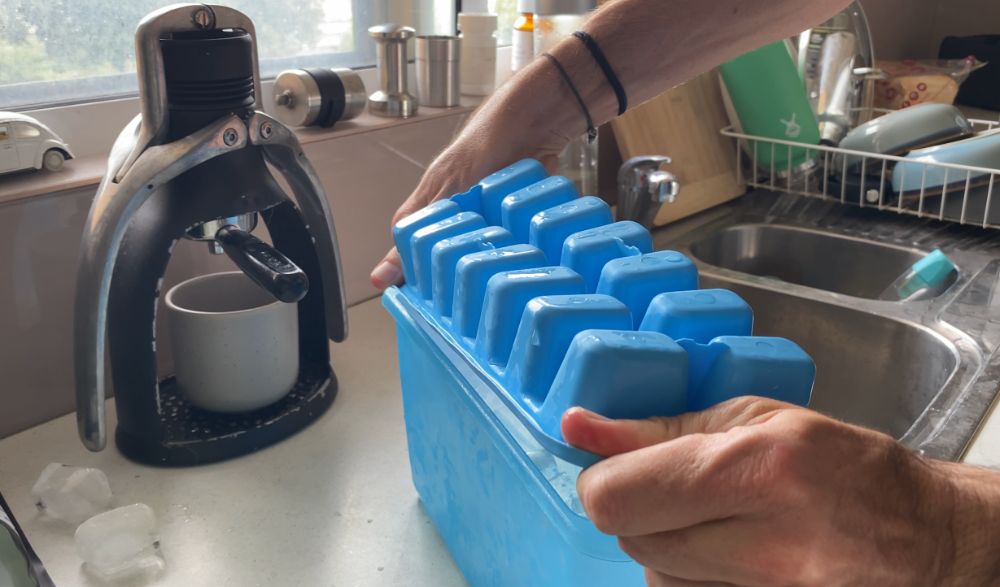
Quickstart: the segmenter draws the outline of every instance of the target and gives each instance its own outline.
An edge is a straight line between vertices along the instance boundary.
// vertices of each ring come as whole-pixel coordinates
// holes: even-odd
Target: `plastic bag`
[[[964,59],[946,60],[927,60],[877,61],[877,67],[887,75],[886,79],[877,81],[876,87],[875,106],[879,108],[895,110],[922,103],[932,102],[949,104],[953,103],[961,83],[965,81],[972,72],[987,65],[971,56]]]

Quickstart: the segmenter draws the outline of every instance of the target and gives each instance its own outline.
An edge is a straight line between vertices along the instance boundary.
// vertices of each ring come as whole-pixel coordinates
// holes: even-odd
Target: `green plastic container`
[[[720,71],[742,129],[744,133],[765,138],[815,145],[819,145],[820,137],[818,123],[809,103],[804,85],[785,41],[780,41],[759,48],[721,65]],[[755,157],[758,167],[781,173],[800,166],[816,156],[818,151],[785,145],[751,141],[746,147],[750,156]]]

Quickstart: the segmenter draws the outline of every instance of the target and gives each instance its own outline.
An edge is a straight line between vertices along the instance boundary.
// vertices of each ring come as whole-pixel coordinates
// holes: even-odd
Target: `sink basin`
[[[702,286],[730,289],[742,296],[755,311],[754,334],[784,337],[796,342],[812,356],[817,366],[817,376],[810,407],[844,421],[877,429],[901,440],[956,370],[959,354],[950,342],[927,328],[894,319],[738,282],[707,274],[702,279]]]
[[[653,248],[677,250],[695,259],[703,286],[731,289],[747,300],[755,311],[754,334],[786,337],[801,345],[817,363],[817,378],[810,407],[838,419],[883,431],[930,458],[960,460],[1000,390],[1000,326],[994,300],[1000,299],[1000,242],[995,231],[955,227],[794,196],[758,191],[655,231]],[[883,290],[920,258],[936,248],[943,248],[959,269],[937,296],[891,304],[877,299]]]
[[[860,298],[875,299],[898,277],[929,252],[828,233],[822,231],[775,224],[747,224],[728,227],[691,244],[690,250],[695,257],[708,264],[748,274],[775,278],[788,282]]]

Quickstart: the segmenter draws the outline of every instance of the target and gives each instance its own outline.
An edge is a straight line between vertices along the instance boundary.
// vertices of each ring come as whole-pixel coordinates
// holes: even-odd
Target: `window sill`
[[[67,161],[61,170],[53,172],[43,170],[18,172],[7,175],[0,175],[0,204],[42,196],[58,192],[98,185],[106,167],[107,154],[80,157]],[[327,129],[313,128],[297,128],[296,134],[303,145],[331,140],[416,123],[423,121],[468,113],[480,104],[482,98],[463,96],[461,105],[453,108],[439,108],[421,107],[416,116],[405,119],[383,118],[372,115],[366,112],[355,119],[338,123],[335,127]]]
[[[53,128],[77,153],[78,157],[67,162],[59,172],[27,171],[0,176],[0,204],[42,196],[62,191],[98,185],[105,170],[107,156],[115,136],[139,109],[137,96],[72,106],[68,106],[25,112]],[[355,119],[339,123],[330,129],[298,128],[296,134],[303,145],[331,140],[439,118],[468,114],[485,99],[481,97],[461,96],[461,106],[450,108],[420,107],[416,116],[406,119],[380,118],[366,112]],[[496,80],[498,88],[510,78],[511,47],[502,45],[497,51]],[[376,69],[372,68],[356,69],[368,89],[377,87]],[[262,104],[272,104],[272,79],[262,82]],[[412,62],[409,66],[410,80],[416,80],[415,67]]]

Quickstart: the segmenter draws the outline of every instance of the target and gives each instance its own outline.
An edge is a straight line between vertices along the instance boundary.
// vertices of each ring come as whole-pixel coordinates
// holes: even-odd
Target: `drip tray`
[[[299,379],[289,393],[279,401],[255,411],[235,414],[211,412],[195,407],[180,393],[174,377],[165,378],[159,383],[160,434],[157,438],[136,436],[126,433],[119,427],[116,433],[116,442],[122,453],[131,460],[147,464],[167,466],[186,466],[215,462],[251,453],[289,437],[319,418],[332,403],[338,390],[337,379],[328,364],[307,364],[300,370]]]

